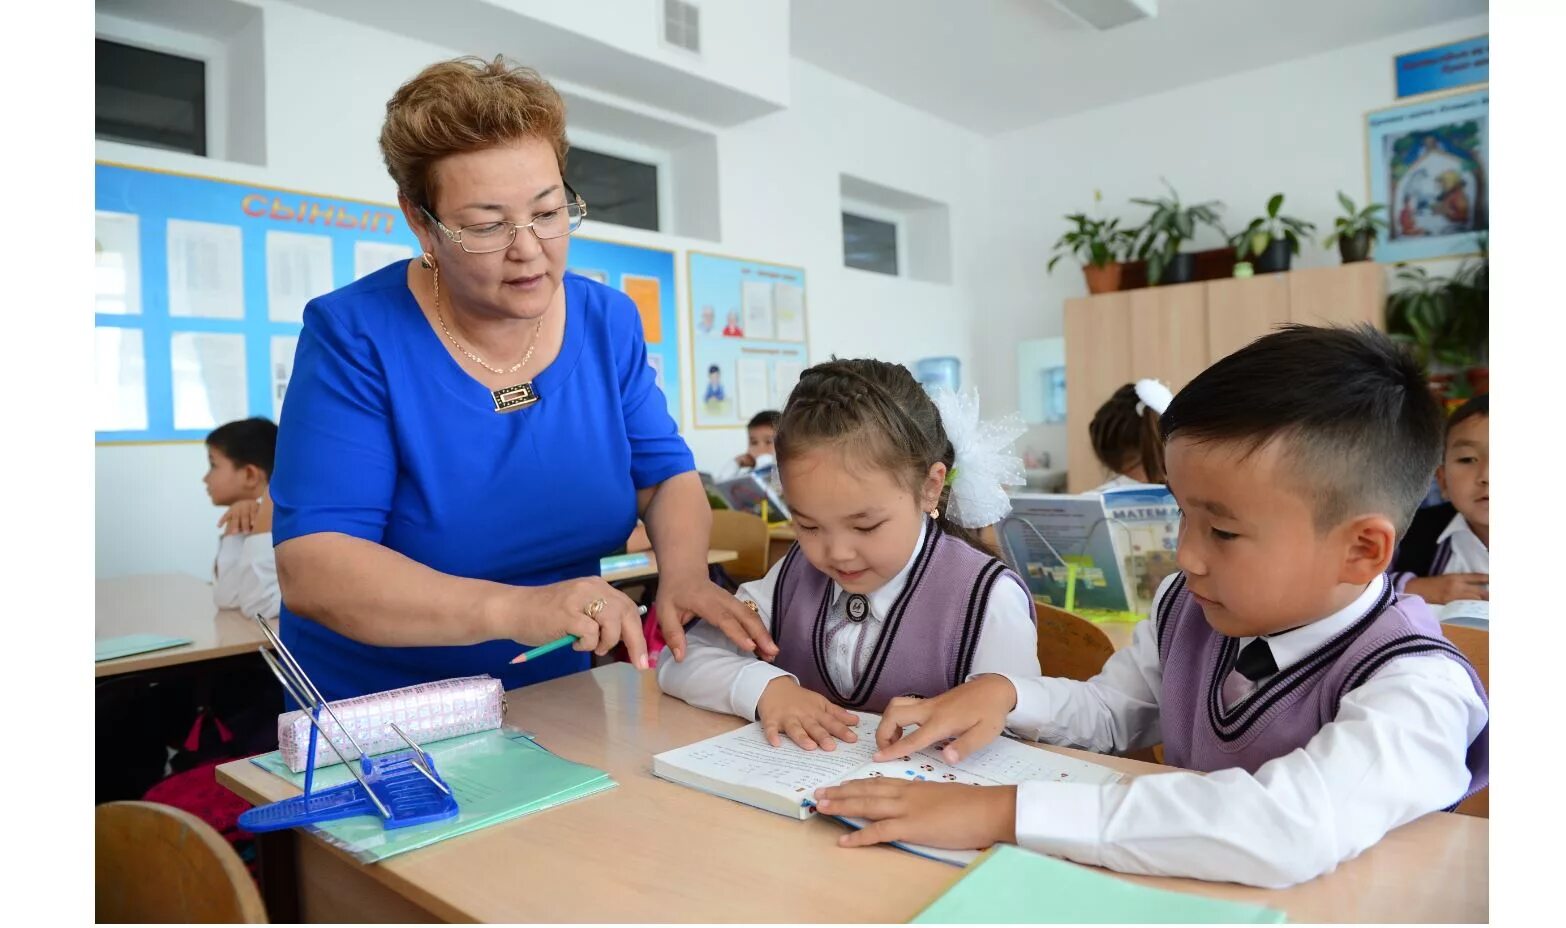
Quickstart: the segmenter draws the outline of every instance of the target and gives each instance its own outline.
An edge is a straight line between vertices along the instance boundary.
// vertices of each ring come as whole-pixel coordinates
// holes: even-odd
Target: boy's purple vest
[[[1158,648],[1162,670],[1161,718],[1166,763],[1201,771],[1238,767],[1252,773],[1265,763],[1303,746],[1336,717],[1341,699],[1392,659],[1411,654],[1439,654],[1454,660],[1467,671],[1480,698],[1488,703],[1484,689],[1473,667],[1445,637],[1424,600],[1394,593],[1384,577],[1382,593],[1365,615],[1305,659],[1270,678],[1247,699],[1225,711],[1222,701],[1223,681],[1234,668],[1239,641],[1214,631],[1187,589],[1185,575],[1180,574],[1160,604],[1157,617]],[[1488,724],[1468,748],[1466,759],[1471,778],[1464,798],[1485,787],[1488,781]]]
[[[969,673],[991,591],[997,582],[1014,582],[1026,589],[1021,580],[1000,561],[943,532],[935,522],[928,522],[924,542],[916,553],[904,587],[885,618],[882,634],[866,662],[866,669],[851,693],[840,692],[827,673],[825,637],[833,604],[834,583],[807,561],[796,544],[785,558],[774,590],[772,634],[780,649],[774,665],[795,675],[803,687],[821,694],[844,708],[881,713],[891,699],[901,695],[935,696],[961,684]]]

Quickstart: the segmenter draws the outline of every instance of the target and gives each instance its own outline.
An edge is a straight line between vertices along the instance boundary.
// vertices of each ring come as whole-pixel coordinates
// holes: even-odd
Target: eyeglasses
[[[572,201],[563,206],[537,215],[529,223],[516,223],[502,220],[465,226],[454,230],[445,226],[429,208],[421,206],[421,210],[452,242],[458,244],[466,253],[475,254],[492,253],[510,248],[520,229],[530,229],[540,241],[566,236],[579,229],[587,213],[587,206],[584,200],[567,185],[566,190]]]

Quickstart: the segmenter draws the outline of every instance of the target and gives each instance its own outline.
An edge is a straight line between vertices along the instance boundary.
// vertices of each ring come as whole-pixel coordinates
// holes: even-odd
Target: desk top
[[[844,849],[834,843],[845,827],[825,819],[792,820],[657,779],[651,775],[651,755],[738,727],[743,721],[689,706],[658,691],[655,674],[617,663],[508,693],[506,722],[534,733],[541,744],[569,759],[607,770],[620,786],[604,793],[363,868],[366,875],[443,919],[468,921],[611,922],[636,921],[742,922],[905,922],[943,891],[959,873],[955,868],[888,847]],[[1320,879],[1280,892],[1173,878],[1123,877],[1146,885],[1274,906],[1300,922],[1483,921],[1488,919],[1488,821],[1438,812],[1398,829],[1379,844]],[[298,790],[243,760],[219,766],[217,780],[251,802],[274,801]],[[1168,770],[1157,765],[1045,746],[1134,774]]]
[[[796,540],[796,532],[794,526],[791,522],[785,522],[769,525],[769,538],[773,540],[786,541],[792,541]]]
[[[233,610],[216,609],[211,585],[187,574],[132,575],[96,582],[95,638],[101,639],[139,633],[147,633],[192,639],[192,644],[95,663],[95,677],[176,665],[255,651],[265,638],[252,620]]]
[[[612,571],[601,575],[605,581],[613,584],[651,578],[658,575],[657,558],[651,551],[647,551],[648,564],[641,566]],[[739,556],[737,551],[722,549],[711,549],[708,553],[708,565],[728,563],[737,560]]]

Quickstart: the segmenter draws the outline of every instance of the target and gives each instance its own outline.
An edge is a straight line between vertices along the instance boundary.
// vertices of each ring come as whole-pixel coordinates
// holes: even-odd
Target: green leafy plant
[[[1229,242],[1236,250],[1237,259],[1245,260],[1252,256],[1261,256],[1274,241],[1282,240],[1287,242],[1292,254],[1298,254],[1300,238],[1312,236],[1316,228],[1314,224],[1297,218],[1279,214],[1284,201],[1284,195],[1278,192],[1269,199],[1265,215],[1253,219],[1245,229],[1230,237]]]
[[[1387,299],[1387,329],[1393,338],[1412,345],[1417,358],[1427,369],[1434,363],[1461,370],[1474,366],[1482,355],[1488,340],[1488,260],[1486,243],[1481,239],[1481,255],[1476,259],[1467,261],[1449,278],[1430,275],[1425,268],[1400,265],[1396,276],[1400,286]]]
[[[1339,239],[1352,239],[1365,233],[1373,237],[1380,231],[1385,231],[1388,227],[1387,221],[1377,213],[1385,211],[1385,205],[1373,202],[1367,204],[1363,210],[1357,210],[1352,200],[1340,191],[1337,196],[1345,214],[1335,219],[1333,232],[1328,235],[1322,244],[1330,249]]]
[[[1163,180],[1170,194],[1166,197],[1152,198],[1132,198],[1131,203],[1151,207],[1153,211],[1142,226],[1135,231],[1136,243],[1132,253],[1137,259],[1146,259],[1149,283],[1157,283],[1161,278],[1164,270],[1185,241],[1194,237],[1198,224],[1207,225],[1225,234],[1218,217],[1224,205],[1218,200],[1184,206],[1172,185]]]
[[[1051,272],[1058,261],[1072,255],[1083,266],[1104,267],[1127,256],[1134,242],[1134,232],[1119,227],[1119,219],[1102,219],[1096,216],[1090,217],[1082,212],[1064,217],[1076,226],[1062,235],[1053,246],[1054,256],[1048,263],[1046,272]],[[1102,198],[1100,191],[1094,190],[1095,213]]]

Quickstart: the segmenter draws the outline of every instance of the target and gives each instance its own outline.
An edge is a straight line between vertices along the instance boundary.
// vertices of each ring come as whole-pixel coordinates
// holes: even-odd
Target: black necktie
[[[1251,682],[1256,683],[1277,673],[1278,669],[1269,646],[1264,638],[1258,637],[1240,651],[1234,669]]]

